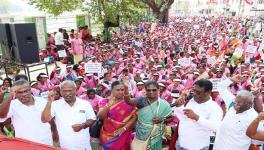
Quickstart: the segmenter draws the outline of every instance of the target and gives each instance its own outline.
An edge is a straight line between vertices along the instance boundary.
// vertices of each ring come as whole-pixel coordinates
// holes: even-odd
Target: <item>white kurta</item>
[[[12,100],[10,106],[9,111],[6,118],[4,118],[0,119],[0,121],[3,121],[7,119],[7,118],[11,118],[15,131],[15,136],[21,138],[29,140],[35,142],[52,146],[53,145],[51,132],[50,125],[49,123],[42,123],[41,118],[42,111],[43,111],[46,105],[47,101],[47,100],[44,99],[39,97],[34,97],[34,101],[35,101],[34,105],[31,106],[27,106],[21,103],[18,99]]]
[[[199,104],[195,101],[192,98],[188,103],[185,108],[184,106],[179,107],[175,107],[174,111],[175,115],[179,118],[180,122],[179,123],[179,137],[178,139],[180,146],[186,149],[193,150],[199,150],[207,146],[209,146],[210,142],[210,138],[211,134],[217,130],[219,126],[223,116],[223,112],[218,104],[211,99],[204,103],[200,104]],[[184,109],[192,109],[195,113],[199,115],[199,120],[197,121],[188,118],[184,115],[183,110]]]
[[[96,120],[96,118],[95,114],[91,105],[88,101],[83,100],[79,98],[76,98],[76,101],[72,107],[62,98],[62,99],[55,101],[52,103],[51,112],[51,117],[55,117],[55,121],[57,128],[58,131],[60,144],[61,148],[69,150],[91,150],[90,141],[89,128],[83,129],[82,130],[78,132],[74,132],[72,125],[85,123],[88,119]]]

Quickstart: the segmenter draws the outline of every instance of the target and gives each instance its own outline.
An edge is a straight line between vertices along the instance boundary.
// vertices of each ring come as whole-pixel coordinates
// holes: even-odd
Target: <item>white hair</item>
[[[65,84],[68,84],[74,86],[75,90],[77,87],[74,81],[68,80],[66,80],[62,82],[62,84],[61,82],[59,86],[61,90],[62,88]]]
[[[16,86],[27,85],[25,86],[30,86],[30,83],[26,80],[20,79],[22,80],[18,80],[13,83],[12,87]]]
[[[240,90],[237,94],[237,98],[238,96],[241,97],[247,97],[249,102],[253,102],[254,98],[254,95],[250,92],[246,90]]]

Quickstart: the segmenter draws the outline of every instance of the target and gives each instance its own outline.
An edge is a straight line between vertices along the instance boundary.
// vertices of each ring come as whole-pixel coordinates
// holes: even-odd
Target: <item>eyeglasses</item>
[[[158,90],[156,89],[146,89],[147,92],[152,92],[150,91],[155,92]]]

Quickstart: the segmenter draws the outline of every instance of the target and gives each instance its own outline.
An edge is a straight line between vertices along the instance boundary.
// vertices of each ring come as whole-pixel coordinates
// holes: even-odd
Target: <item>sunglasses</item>
[[[152,92],[150,91],[155,92],[159,89],[146,89],[147,92]]]

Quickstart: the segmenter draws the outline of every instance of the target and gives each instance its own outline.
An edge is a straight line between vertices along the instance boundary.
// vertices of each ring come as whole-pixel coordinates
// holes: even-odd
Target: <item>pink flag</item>
[[[217,1],[218,0],[210,0],[210,3],[215,3],[216,5]]]
[[[229,0],[223,0],[223,3],[227,5],[229,5]]]
[[[245,0],[246,3],[250,5],[254,4],[253,3],[253,0]]]

